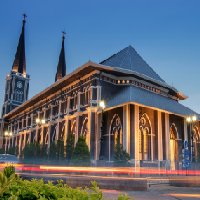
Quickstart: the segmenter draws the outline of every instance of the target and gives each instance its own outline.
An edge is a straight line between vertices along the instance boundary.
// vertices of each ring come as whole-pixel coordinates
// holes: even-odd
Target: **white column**
[[[140,167],[139,152],[139,106],[137,105],[135,105],[134,114],[134,124],[135,140],[135,167]]]
[[[91,128],[91,114],[92,112],[89,106],[88,109],[88,147],[90,152],[90,142]]]
[[[158,111],[158,161],[162,161],[163,159],[163,152],[162,137],[162,124],[161,117],[161,113],[162,112]]]
[[[165,113],[165,135],[166,149],[166,159],[169,160],[170,160],[170,134],[169,119],[169,114],[167,113]]]
[[[97,132],[96,145],[97,143],[96,148],[96,157],[98,161],[99,158],[100,150],[101,146],[100,145],[101,131],[101,125],[102,113],[101,111],[98,115],[97,113]]]
[[[184,140],[188,141],[188,137],[187,124],[186,118],[184,118]]]
[[[57,144],[57,141],[59,138],[60,124],[60,123],[63,121],[58,119],[57,122],[56,133],[56,137],[55,141],[56,139],[55,143]]]
[[[64,141],[64,146],[66,146],[66,141],[68,137],[68,135],[71,133],[68,133],[69,127],[70,126],[71,128],[71,124],[69,124],[69,120],[71,119],[69,115],[66,115],[64,116],[65,120],[65,128]]]
[[[127,153],[129,153],[130,156],[130,104],[128,105],[123,106],[123,146]]]

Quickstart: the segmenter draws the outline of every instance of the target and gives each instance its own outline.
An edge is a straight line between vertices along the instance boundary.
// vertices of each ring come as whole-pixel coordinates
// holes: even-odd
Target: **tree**
[[[1,147],[3,148],[0,148],[0,154],[5,154],[5,147]]]
[[[19,153],[19,146],[16,146],[15,149],[15,156],[18,157]]]
[[[70,133],[66,142],[67,143],[66,148],[66,160],[70,161],[71,159],[74,148],[74,135],[71,133]]]
[[[10,147],[8,150],[8,154],[13,155],[15,155],[15,148],[14,147]]]
[[[48,154],[49,160],[56,160],[56,145],[54,141],[50,144],[50,146],[48,150]]]
[[[85,139],[83,135],[81,135],[80,137],[79,135],[78,142],[77,141],[76,146],[73,151],[70,163],[71,166],[91,166],[90,152],[89,151],[87,144],[85,143]]]
[[[57,154],[57,159],[60,160],[64,160],[64,141],[60,138],[61,139],[57,140],[57,146],[56,144]]]
[[[41,146],[41,151],[40,158],[43,159],[47,158],[47,155],[45,142],[43,142],[43,144]]]
[[[128,153],[124,150],[123,151],[123,146],[124,145],[120,144],[120,140],[118,139],[116,139],[117,142],[114,148],[114,157],[113,155],[114,166],[123,167],[121,166],[125,167],[123,166],[129,167],[130,165],[130,157]]]

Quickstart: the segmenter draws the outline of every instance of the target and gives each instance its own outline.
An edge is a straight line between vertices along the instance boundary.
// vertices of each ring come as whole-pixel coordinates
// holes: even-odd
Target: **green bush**
[[[123,151],[123,146],[124,145],[120,144],[120,140],[118,139],[116,139],[117,142],[114,148],[114,154],[113,158],[114,164],[112,165],[119,167],[127,167],[131,166],[130,163],[130,157],[128,153],[124,150]]]
[[[57,154],[57,160],[64,160],[64,141],[62,139],[58,139],[60,140],[57,140],[57,146],[56,144]]]
[[[66,149],[66,160],[70,161],[71,159],[74,148],[74,135],[71,133],[70,133],[66,142],[67,142]]]
[[[3,148],[0,148],[0,154],[5,154],[5,147],[1,147]]]
[[[87,192],[88,188],[83,189],[79,188],[73,189],[65,184],[64,185],[62,180],[58,181],[57,185],[53,185],[53,183],[49,181],[48,184],[44,184],[43,180],[32,179],[31,181],[25,180],[21,180],[23,179],[19,177],[19,174],[15,179],[15,175],[12,167],[7,167],[6,169],[4,168],[0,173],[0,196],[2,200],[29,200],[27,199],[36,200],[48,200],[52,199],[59,200],[71,200],[69,199],[78,200],[82,199],[85,200],[106,200],[102,197],[104,196],[102,191],[99,191],[99,188],[97,187],[97,183],[91,181],[93,187],[89,188],[93,191],[90,193]],[[125,193],[125,197],[119,193],[118,200],[127,200],[132,198],[128,197]]]
[[[85,143],[85,139],[83,135],[81,135],[80,137],[79,135],[78,142],[77,141],[76,146],[73,151],[70,163],[71,166],[91,166],[90,152],[89,151],[87,144]]]

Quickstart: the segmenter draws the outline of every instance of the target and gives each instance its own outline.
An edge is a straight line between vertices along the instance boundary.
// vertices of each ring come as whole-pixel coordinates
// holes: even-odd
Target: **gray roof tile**
[[[106,108],[118,106],[119,105],[128,102],[133,102],[144,105],[145,106],[157,108],[176,114],[182,115],[185,116],[196,115],[198,119],[200,119],[200,115],[189,108],[184,106],[178,102],[162,95],[158,94],[133,86],[128,86],[115,95],[110,99],[106,101]]]
[[[125,48],[116,54],[113,55],[109,58],[101,62],[100,64],[113,67],[117,67],[126,69],[138,72],[138,73],[143,74],[152,78],[159,81],[166,82],[162,79],[161,79],[159,75],[149,66],[135,50],[132,46],[129,45],[129,46]]]

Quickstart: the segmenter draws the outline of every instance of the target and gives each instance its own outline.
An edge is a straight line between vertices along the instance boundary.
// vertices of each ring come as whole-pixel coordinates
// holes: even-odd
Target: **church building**
[[[149,165],[165,166],[167,163],[171,165],[171,169],[175,169],[175,165],[181,161],[181,152],[183,147],[184,139],[188,141],[196,159],[197,154],[197,150],[200,146],[200,115],[192,110],[179,103],[179,102],[189,98],[175,88],[167,84],[143,59],[132,46],[126,47],[117,53],[99,63],[89,61],[70,73],[66,75],[66,69],[64,45],[64,32],[62,39],[62,45],[58,62],[55,83],[28,100],[29,76],[26,71],[24,32],[25,20],[24,18],[22,30],[12,70],[6,79],[4,103],[2,109],[2,122],[0,143],[0,147],[4,147],[7,150],[11,147],[19,146],[20,153],[26,144],[36,141],[41,144],[45,142],[47,149],[52,142],[62,138],[65,144],[69,134],[73,132],[75,139],[75,145],[80,134],[84,135],[87,145],[88,145],[93,163],[98,163],[101,148],[101,159],[105,160],[107,166],[112,166],[114,151],[117,137],[124,148],[130,154],[132,166],[138,167]],[[104,102],[105,107],[101,106],[101,102]],[[190,123],[187,117],[192,117]]]

